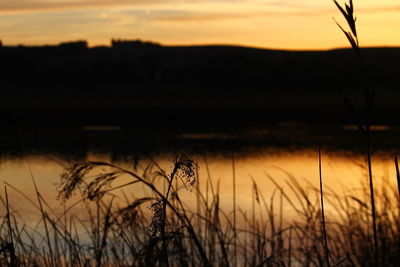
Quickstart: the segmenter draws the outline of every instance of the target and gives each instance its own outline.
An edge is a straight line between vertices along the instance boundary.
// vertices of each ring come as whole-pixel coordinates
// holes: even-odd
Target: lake
[[[182,174],[182,164],[174,176],[167,212],[166,232],[176,242],[168,245],[170,260],[175,267],[183,264],[179,260],[182,255],[197,255],[201,246],[210,260],[237,262],[247,267],[265,261],[266,255],[273,255],[290,266],[303,266],[309,259],[309,253],[317,253],[311,257],[322,258],[319,177],[319,162],[323,179],[326,218],[332,257],[338,259],[351,248],[355,262],[372,261],[372,256],[364,257],[364,248],[372,249],[371,237],[367,167],[365,152],[366,136],[354,125],[324,125],[293,122],[281,122],[260,127],[224,127],[202,130],[198,128],[170,130],[154,127],[150,128],[136,127],[125,128],[119,125],[86,125],[78,127],[19,127],[5,131],[0,166],[0,177],[7,190],[17,255],[25,255],[31,250],[34,259],[62,260],[74,265],[77,260],[90,262],[94,266],[102,247],[100,240],[105,241],[102,260],[111,266],[128,265],[132,262],[153,259],[141,253],[152,242],[162,235],[160,225],[160,199],[155,190],[164,196],[168,190],[168,177],[174,173],[177,155],[186,155],[196,163],[196,175]],[[372,127],[373,173],[380,225],[389,224],[379,232],[391,244],[396,241],[397,232],[393,227],[397,212],[395,200],[397,196],[396,171],[393,159],[399,148],[399,128],[391,125],[376,125]],[[70,182],[74,179],[72,165],[89,161],[94,163],[82,171],[87,182],[112,180],[100,188],[106,193],[93,201],[82,200],[81,195],[86,195],[85,186],[76,190],[69,200],[58,199],[61,177],[67,174]],[[396,249],[390,251],[382,245],[381,254],[390,257],[397,254]],[[192,258],[194,267],[203,262],[204,258],[196,256]],[[136,174],[146,182],[133,183]],[[351,247],[354,233],[362,233]],[[182,238],[173,235],[181,230]],[[5,226],[4,235],[11,238]],[[5,206],[5,193],[0,193]],[[6,209],[2,208],[2,215],[6,218]],[[181,247],[178,255],[173,251]],[[155,187],[151,190],[146,181]],[[321,147],[321,162],[318,160]]]
[[[367,182],[366,160],[363,152],[365,140],[363,134],[358,131],[356,126],[348,125],[321,127],[299,123],[282,123],[260,128],[219,131],[162,132],[139,133],[131,129],[127,130],[115,125],[101,126],[85,126],[75,129],[21,129],[20,139],[15,137],[14,146],[4,150],[0,167],[0,178],[33,198],[35,197],[32,176],[36,182],[39,190],[48,202],[58,208],[56,184],[60,183],[60,175],[64,169],[74,163],[86,161],[105,161],[131,170],[134,164],[138,165],[139,170],[151,164],[151,160],[158,163],[167,173],[171,170],[176,153],[185,152],[199,164],[198,184],[204,191],[208,180],[216,187],[219,183],[221,204],[228,209],[232,206],[233,176],[236,180],[237,205],[244,209],[249,208],[254,182],[268,199],[276,189],[270,176],[293,197],[287,183],[292,177],[304,187],[319,187],[318,147],[320,143],[322,154],[322,172],[325,189],[345,194]],[[373,126],[373,175],[377,184],[396,184],[394,163],[393,159],[398,150],[398,128],[386,126]],[[23,201],[24,197],[10,189],[10,201],[15,209],[30,213],[33,208]],[[190,200],[190,191],[184,195]]]

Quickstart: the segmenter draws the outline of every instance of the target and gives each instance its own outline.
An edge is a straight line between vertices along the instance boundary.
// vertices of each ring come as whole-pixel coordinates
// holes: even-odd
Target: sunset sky
[[[293,49],[326,49],[347,46],[345,38],[333,21],[333,16],[344,25],[344,21],[331,0],[0,0],[0,38],[4,45],[26,44],[31,45],[51,44],[74,40],[87,40],[91,46],[100,45],[109,45],[111,38],[150,40],[168,45],[217,44],[231,44],[270,48]],[[400,0],[355,0],[354,3],[361,46],[400,46]]]

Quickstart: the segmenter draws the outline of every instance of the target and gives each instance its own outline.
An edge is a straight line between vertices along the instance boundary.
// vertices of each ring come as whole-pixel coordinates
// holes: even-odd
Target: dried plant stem
[[[365,120],[362,129],[366,134],[366,141],[368,176],[369,179],[370,195],[373,228],[374,242],[374,249],[375,265],[379,266],[379,257],[378,242],[376,216],[376,212],[374,192],[374,186],[372,172],[371,149],[371,128],[370,130],[375,95],[374,90],[367,86],[367,83],[364,78],[361,85],[364,87],[365,113]],[[363,63],[360,51],[359,42],[356,29],[356,19],[354,15],[354,10],[352,0],[349,0],[349,4],[345,4],[345,8],[341,7],[336,0],[333,1],[345,18],[351,31],[347,31],[336,22],[347,38],[357,56],[359,65],[360,75],[363,77],[365,77],[363,69]]]
[[[8,195],[7,191],[7,187],[5,187],[6,208],[7,210],[7,221],[9,233],[10,239],[10,243],[9,247],[10,253],[10,262],[11,266],[17,266],[16,263],[16,258],[14,246],[13,234],[11,224],[9,206]]]
[[[395,164],[396,170],[397,182],[398,188],[399,198],[400,196],[400,174],[398,162],[398,158],[396,156],[395,159]]]
[[[368,124],[367,126],[367,159],[368,169],[369,181],[370,189],[371,207],[373,223],[374,246],[375,252],[375,263],[378,267],[379,263],[379,258],[378,239],[377,233],[376,212],[375,201],[374,190],[374,186],[372,172],[371,150],[370,135],[370,128]]]
[[[234,246],[234,266],[236,267],[237,265],[237,242],[236,223],[236,180],[235,161],[234,155],[232,152],[232,169],[233,187],[233,228],[234,240],[233,238]]]
[[[322,169],[322,161],[321,152],[321,148],[319,145],[318,152],[319,171],[320,191],[321,213],[322,218],[323,236],[323,241],[325,252],[325,257],[327,266],[330,267],[329,255],[329,251],[327,239],[327,234],[325,216],[324,201],[323,192],[323,188]]]
[[[167,214],[166,213],[166,208],[173,181],[179,167],[176,165],[171,173],[166,194],[165,193],[165,198],[163,198],[163,203],[162,207],[163,211],[162,212],[161,229],[162,247],[163,249],[164,263],[166,267],[169,267],[169,263],[167,246],[167,242],[165,233],[166,219]]]

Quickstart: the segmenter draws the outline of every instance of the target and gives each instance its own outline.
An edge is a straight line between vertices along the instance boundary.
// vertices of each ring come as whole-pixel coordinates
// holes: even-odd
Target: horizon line
[[[165,44],[160,42],[148,40],[137,39],[133,39],[111,38],[109,44],[90,44],[90,42],[84,39],[77,39],[73,40],[56,42],[52,43],[32,44],[25,44],[21,43],[11,44],[4,43],[0,38],[0,47],[23,47],[27,48],[50,47],[54,47],[71,44],[85,43],[87,49],[104,47],[109,48],[113,48],[112,41],[119,41],[123,43],[135,42],[151,45],[157,45],[163,47],[230,47],[239,47],[244,48],[264,50],[287,51],[324,51],[345,50],[349,50],[353,49],[349,46],[338,47],[322,48],[288,48],[270,47],[266,47],[251,45],[242,44],[224,43],[204,43],[182,44]],[[400,48],[400,44],[398,45],[382,45],[360,46],[361,49],[388,48]]]

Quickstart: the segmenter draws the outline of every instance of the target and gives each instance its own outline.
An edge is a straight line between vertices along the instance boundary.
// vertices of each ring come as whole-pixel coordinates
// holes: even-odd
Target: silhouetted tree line
[[[147,41],[143,41],[139,39],[135,40],[130,40],[116,39],[112,39],[111,42],[111,47],[114,48],[126,48],[128,49],[136,47],[144,47],[142,46],[148,47],[152,47],[156,46],[159,47],[160,45],[160,44],[152,42]]]
[[[14,94],[18,88],[18,93],[31,94],[61,95],[65,94],[130,95],[202,95],[206,96],[225,95],[265,94],[271,92],[277,93],[290,90],[334,90],[343,89],[344,83],[349,91],[358,84],[357,77],[354,72],[354,61],[350,50],[314,51],[281,51],[229,46],[211,46],[175,47],[162,46],[156,43],[133,40],[112,40],[111,47],[99,47],[89,48],[86,41],[69,42],[54,46],[31,47],[19,46],[1,46],[0,52],[1,64],[0,69],[2,77],[0,84],[4,94]],[[397,66],[400,59],[400,48],[373,48],[362,51],[367,61],[373,67],[369,67],[371,83],[375,83],[382,87],[396,87],[399,70]]]

